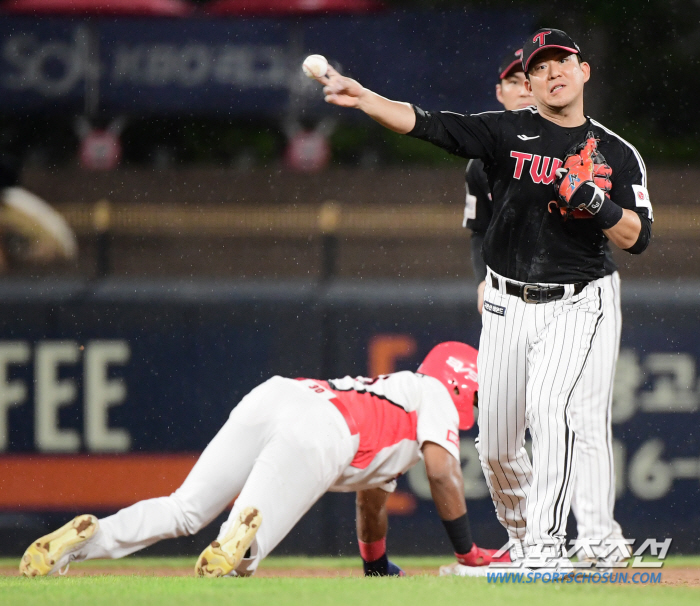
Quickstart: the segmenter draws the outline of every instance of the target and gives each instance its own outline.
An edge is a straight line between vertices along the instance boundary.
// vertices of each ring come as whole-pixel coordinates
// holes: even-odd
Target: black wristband
[[[623,215],[623,209],[609,199],[605,198],[600,210],[593,216],[598,226],[604,229],[609,229],[618,223],[621,219]]]
[[[473,544],[468,514],[466,512],[464,515],[451,521],[441,520],[444,526],[456,554],[466,554],[471,551]]]
[[[388,559],[386,553],[378,559],[370,562],[363,560],[363,564],[364,572],[365,576],[388,576]]]

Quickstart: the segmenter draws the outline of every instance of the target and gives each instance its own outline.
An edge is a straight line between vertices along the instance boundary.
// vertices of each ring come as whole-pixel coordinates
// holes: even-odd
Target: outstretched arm
[[[356,80],[342,76],[329,64],[326,75],[317,79],[324,87],[325,101],[342,107],[356,108],[362,111],[383,126],[398,133],[403,134],[409,133],[414,128],[416,121],[415,114],[411,104],[402,102],[393,101],[377,94],[365,88]]]

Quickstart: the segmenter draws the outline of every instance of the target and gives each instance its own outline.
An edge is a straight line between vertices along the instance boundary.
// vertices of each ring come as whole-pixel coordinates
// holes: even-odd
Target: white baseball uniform
[[[601,388],[610,389],[616,354],[607,340],[619,339],[619,312],[615,290],[619,284],[609,276],[592,281],[577,295],[572,285],[566,285],[563,299],[545,303],[531,304],[505,293],[505,280],[489,268],[486,283],[483,322],[478,361],[480,379],[478,448],[498,517],[513,539],[524,544],[526,555],[533,546],[551,546],[560,553],[565,541],[566,521],[571,502],[577,463],[596,464],[601,459],[594,449],[600,446],[599,432],[610,429],[610,417],[601,415],[594,407],[609,406],[610,393],[603,400],[598,392]],[[611,522],[614,486],[602,486],[603,500]],[[593,530],[599,522],[585,512],[581,521],[592,526],[584,532],[619,532],[619,527]],[[526,426],[532,435],[532,465],[524,447]],[[589,474],[590,481],[615,477],[607,468],[598,478]],[[612,466],[611,452],[605,459]],[[596,474],[593,468],[582,473]],[[602,334],[609,327],[612,334]],[[605,427],[599,427],[601,418]]]
[[[426,441],[437,443],[459,460],[458,413],[447,390],[437,379],[405,371],[372,379],[347,377],[327,382],[309,379],[292,379],[273,377],[250,392],[233,410],[228,420],[204,451],[181,487],[169,496],[142,501],[100,521],[98,533],[76,554],[75,560],[122,557],[165,538],[194,534],[210,522],[236,498],[231,514],[220,530],[220,539],[243,508],[253,506],[262,513],[262,524],[251,547],[250,557],[243,560],[237,572],[253,573],[261,560],[268,555],[325,491],[353,491],[376,487],[394,491],[396,478],[421,459],[421,446]]]

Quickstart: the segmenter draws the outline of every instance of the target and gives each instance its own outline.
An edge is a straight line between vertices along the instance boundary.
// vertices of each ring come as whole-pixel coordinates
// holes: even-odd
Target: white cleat
[[[195,566],[195,576],[202,577],[214,577],[231,576],[243,559],[246,552],[251,545],[260,526],[262,517],[258,509],[251,507],[247,507],[241,511],[237,519],[223,538],[219,541],[212,542],[200,555]]]
[[[29,546],[22,557],[19,568],[20,574],[29,577],[52,575],[68,565],[72,559],[72,555],[93,537],[98,528],[98,519],[94,516],[87,514],[78,516],[54,532],[40,538]]]

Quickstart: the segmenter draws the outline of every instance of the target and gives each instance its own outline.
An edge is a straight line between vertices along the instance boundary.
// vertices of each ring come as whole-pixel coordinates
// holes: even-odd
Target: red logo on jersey
[[[454,431],[452,430],[448,430],[447,435],[447,441],[452,443],[459,448],[459,438],[458,434]]]
[[[553,33],[551,31],[547,31],[545,32],[541,32],[534,36],[533,39],[533,43],[537,42],[540,47],[544,45],[546,35]]]
[[[562,161],[557,158],[553,158],[515,151],[511,151],[510,156],[516,159],[516,163],[514,171],[513,178],[520,180],[523,173],[526,161],[531,163],[529,172],[533,183],[548,185],[554,182],[556,170],[562,166]]]
[[[637,195],[640,200],[644,200],[645,197],[643,192],[639,191],[637,194]]]

